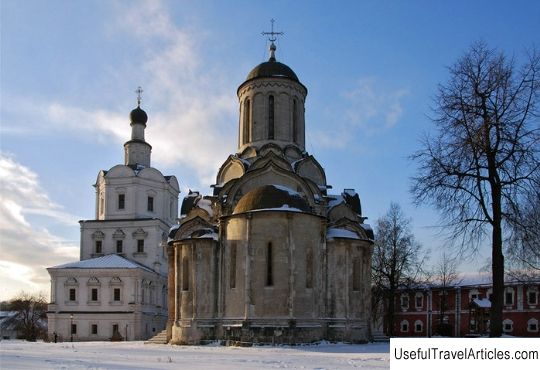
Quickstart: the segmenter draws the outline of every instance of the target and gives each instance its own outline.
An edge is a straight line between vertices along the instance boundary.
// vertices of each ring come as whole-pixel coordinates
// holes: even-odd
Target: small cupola
[[[141,87],[136,90],[137,96],[137,107],[130,112],[131,139],[124,144],[125,160],[125,165],[134,167],[139,166],[150,167],[151,145],[145,141],[145,130],[148,119],[147,113],[140,107],[142,98],[141,95],[143,91]]]
[[[140,106],[136,106],[138,107],[134,109],[130,112],[130,120],[131,124],[136,123],[143,124],[146,126],[147,120],[148,122],[148,117],[145,111],[140,108]]]

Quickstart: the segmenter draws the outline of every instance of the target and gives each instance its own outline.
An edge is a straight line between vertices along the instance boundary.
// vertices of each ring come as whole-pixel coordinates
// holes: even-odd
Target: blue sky
[[[269,19],[276,18],[276,28],[286,33],[278,41],[277,59],[293,68],[309,92],[306,105],[306,149],[320,161],[336,194],[344,188],[355,188],[361,196],[363,211],[372,223],[386,211],[391,201],[399,202],[408,216],[412,217],[416,237],[436,257],[446,244],[431,226],[437,225],[437,213],[428,207],[414,207],[407,189],[416,166],[406,158],[417,148],[420,135],[432,128],[428,117],[437,85],[448,80],[447,67],[456,61],[474,41],[482,40],[519,60],[525,49],[539,43],[540,29],[540,2],[531,1],[284,1],[28,1],[1,0],[1,103],[0,172],[2,179],[0,213],[0,299],[8,298],[20,290],[49,292],[46,267],[79,259],[79,227],[77,220],[94,218],[95,197],[92,186],[99,171],[123,162],[123,145],[130,133],[128,114],[136,105],[135,88],[140,85],[144,88],[143,105],[149,116],[146,138],[153,145],[152,164],[165,174],[177,176],[184,194],[189,188],[209,193],[219,166],[236,148],[238,113],[236,90],[253,67],[268,58],[267,43],[260,32],[269,28]],[[485,264],[485,254],[462,264],[461,271],[473,271]]]

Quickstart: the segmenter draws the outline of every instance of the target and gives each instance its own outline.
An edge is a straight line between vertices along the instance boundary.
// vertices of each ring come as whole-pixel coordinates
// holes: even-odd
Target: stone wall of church
[[[327,241],[328,255],[328,292],[327,315],[329,319],[327,337],[332,340],[361,341],[369,337],[370,304],[371,270],[371,244],[366,241],[350,239],[335,239]]]
[[[248,214],[234,216],[228,220],[225,249],[228,260],[224,264],[227,281],[224,285],[224,318],[267,319],[312,318],[314,314],[312,307],[322,299],[319,295],[321,285],[320,274],[322,251],[321,234],[321,218],[308,214],[292,212],[261,211]],[[231,250],[235,248],[236,272],[230,270],[234,268],[230,262]]]
[[[204,320],[216,318],[217,294],[215,279],[218,275],[217,268],[216,244],[213,239],[195,239],[189,241],[181,242],[174,245],[171,255],[174,262],[169,264],[174,278],[169,280],[173,282],[176,297],[169,294],[169,304],[176,308],[173,310],[174,320],[169,316],[169,325],[172,339],[172,343],[182,344],[187,343],[194,343],[206,339],[193,319]]]
[[[369,241],[354,239],[325,239],[326,219],[314,215],[297,212],[262,210],[229,216],[222,221],[222,241],[220,245],[212,239],[194,239],[176,242],[171,246],[173,259],[169,266],[175,287],[169,297],[169,304],[176,308],[172,311],[174,319],[170,318],[171,343],[184,344],[216,339],[265,343],[286,343],[311,342],[324,339],[340,341],[363,342],[369,339],[370,277],[371,245]]]

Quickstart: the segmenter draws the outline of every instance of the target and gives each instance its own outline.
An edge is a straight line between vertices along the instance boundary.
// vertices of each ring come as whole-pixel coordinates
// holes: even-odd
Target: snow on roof
[[[460,283],[456,285],[462,286],[475,285],[480,285],[491,284],[492,282],[490,273],[486,273],[470,272],[471,273],[466,273],[460,274],[459,278],[462,279],[457,283]]]
[[[373,230],[370,224],[361,223],[363,224],[359,225],[365,230],[367,231],[368,230],[374,231]]]
[[[285,204],[280,207],[268,208],[264,208],[252,210],[249,212],[266,211],[280,211],[299,212],[305,212],[299,208],[291,207],[287,204]]]
[[[489,299],[485,298],[479,299],[477,298],[473,300],[473,303],[477,305],[480,308],[491,308],[491,302]]]
[[[115,254],[112,254],[103,256],[65,264],[52,267],[50,268],[59,269],[98,269],[96,268],[115,269],[119,268],[126,269],[133,269],[138,268],[153,272],[154,271],[144,266]]]
[[[329,195],[328,198],[330,199],[328,203],[328,207],[329,209],[334,207],[342,203],[346,203],[345,202],[344,198],[340,195]]]
[[[251,166],[251,162],[249,160],[239,157],[235,157],[238,159],[243,162],[243,163],[245,167],[245,168],[249,168]]]
[[[355,190],[353,189],[344,189],[343,193],[347,194],[353,197],[357,194]]]
[[[291,196],[299,195],[299,193],[295,191],[288,187],[280,185],[275,184],[271,184],[271,186],[275,187],[276,189],[288,192]]]
[[[349,230],[344,229],[330,228],[327,231],[327,239],[336,238],[361,239],[360,238],[356,233],[355,233]]]
[[[173,240],[177,230],[180,228],[180,224],[175,224],[169,229],[167,243],[168,243]],[[185,214],[184,217],[186,217]]]
[[[213,239],[214,241],[218,241],[218,234],[215,232],[209,232],[194,238],[201,239]]]
[[[210,200],[202,198],[196,204],[196,206],[204,210],[212,217],[214,214],[214,212],[212,208],[212,203]]]

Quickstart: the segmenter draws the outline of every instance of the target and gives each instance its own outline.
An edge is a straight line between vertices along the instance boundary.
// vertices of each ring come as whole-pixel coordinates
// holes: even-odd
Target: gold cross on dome
[[[273,19],[271,19],[271,31],[269,32],[263,31],[261,34],[264,36],[269,35],[269,36],[268,40],[272,42],[276,41],[277,40],[276,36],[279,35],[284,35],[284,32],[278,31],[280,32],[275,32],[274,30],[274,26],[275,20]]]

